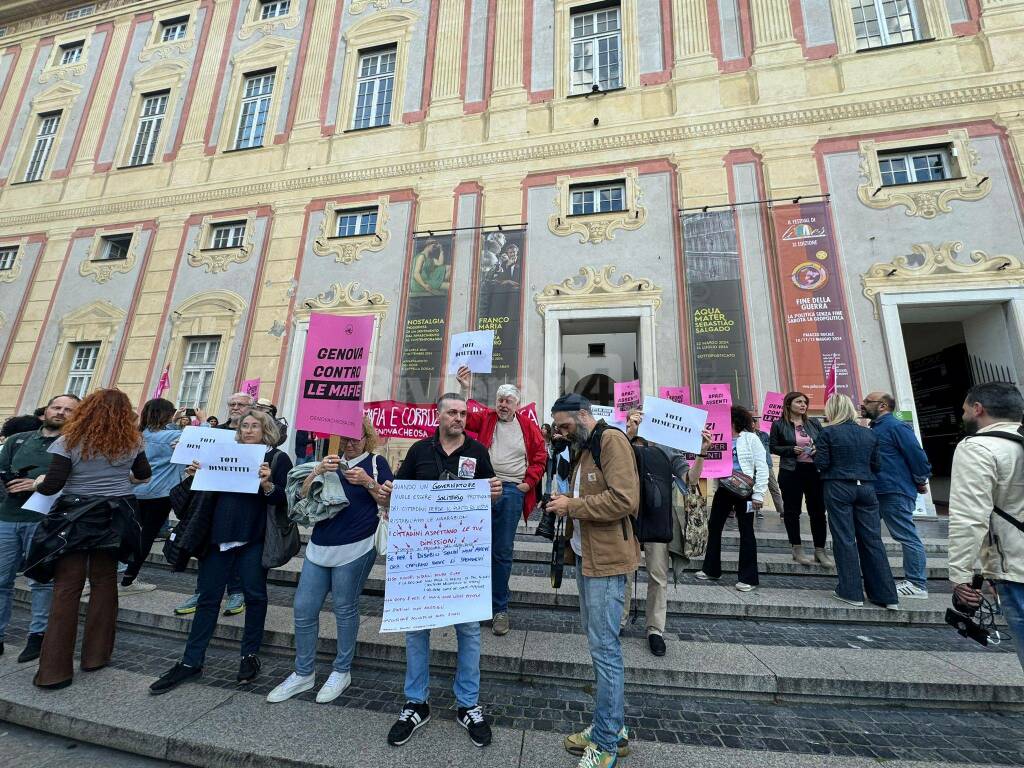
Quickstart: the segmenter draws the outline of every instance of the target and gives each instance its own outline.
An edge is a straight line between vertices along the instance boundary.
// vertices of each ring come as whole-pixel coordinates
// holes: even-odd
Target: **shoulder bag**
[[[297,524],[285,516],[282,522],[279,518],[277,505],[268,504],[266,508],[266,526],[262,559],[262,568],[269,569],[281,567],[299,552],[301,543]],[[280,455],[279,451],[272,460],[271,465],[272,471]]]
[[[381,508],[378,504],[378,525],[373,540],[374,548],[379,555],[386,555],[387,550],[388,530],[388,521],[381,513]],[[372,454],[372,473],[374,482],[378,484],[378,468],[377,459],[379,458],[377,454]]]

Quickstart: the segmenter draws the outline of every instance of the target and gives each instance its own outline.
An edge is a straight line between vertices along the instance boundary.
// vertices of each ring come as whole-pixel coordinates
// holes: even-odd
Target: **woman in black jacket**
[[[815,443],[823,427],[817,419],[808,416],[809,396],[794,390],[785,396],[781,418],[774,423],[770,435],[770,451],[781,458],[778,479],[783,498],[784,521],[789,541],[793,549],[793,560],[803,565],[810,565],[814,562],[803,553],[800,528],[800,517],[806,499],[814,547],[814,560],[827,567],[835,567],[826,550],[827,524],[822,482],[814,463]]]
[[[267,608],[266,571],[262,564],[268,512],[273,506],[275,515],[286,506],[285,488],[292,463],[289,457],[275,447],[280,439],[277,425],[269,414],[253,409],[239,422],[236,438],[240,444],[262,444],[267,447],[266,458],[260,469],[260,486],[256,493],[219,492],[212,502],[208,495],[201,495],[189,505],[201,508],[191,514],[208,514],[208,532],[201,548],[198,582],[199,599],[182,659],[149,687],[152,694],[166,693],[187,680],[201,674],[206,650],[215,630],[221,601],[233,566],[237,568],[245,596],[246,610],[239,671],[236,678],[239,683],[251,682],[258,675],[261,663],[257,654],[261,645]],[[199,465],[195,462],[185,470],[187,477],[184,483],[189,485]]]

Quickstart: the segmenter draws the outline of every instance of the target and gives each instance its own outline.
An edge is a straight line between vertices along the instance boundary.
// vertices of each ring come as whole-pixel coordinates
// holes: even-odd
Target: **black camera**
[[[550,579],[552,588],[559,589],[562,583],[565,560],[565,549],[567,542],[565,535],[565,518],[558,518],[554,525],[553,541],[550,568]]]
[[[955,628],[960,635],[975,641],[984,646],[989,646],[990,630],[974,619],[978,612],[988,602],[983,599],[982,604],[976,607],[969,606],[958,600],[954,592],[953,607],[947,608],[945,615],[946,623]],[[971,585],[973,589],[980,590],[983,584],[983,577],[979,574],[974,574]]]
[[[547,511],[547,505],[551,498],[551,493],[545,493],[542,497],[540,504],[542,511],[541,517],[534,534],[549,540],[553,540],[555,536],[555,531],[556,515],[552,512]]]

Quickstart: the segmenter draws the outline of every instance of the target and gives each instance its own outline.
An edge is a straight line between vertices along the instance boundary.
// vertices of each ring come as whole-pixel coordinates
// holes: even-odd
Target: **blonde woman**
[[[881,540],[879,506],[872,479],[880,467],[878,443],[874,431],[856,424],[857,412],[850,398],[845,395],[833,395],[826,404],[825,417],[828,423],[817,438],[814,462],[824,483],[824,497],[829,510],[828,521],[832,534],[838,581],[834,597],[850,605],[862,606],[865,592],[870,602],[891,609],[898,609],[898,596],[890,566]]]

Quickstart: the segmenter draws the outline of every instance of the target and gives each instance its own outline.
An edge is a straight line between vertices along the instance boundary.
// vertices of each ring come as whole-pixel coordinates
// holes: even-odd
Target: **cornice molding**
[[[429,160],[421,160],[380,167],[362,167],[349,170],[309,174],[263,182],[254,182],[153,197],[139,196],[119,202],[71,207],[55,205],[51,210],[0,217],[0,228],[13,228],[47,222],[54,219],[73,220],[179,206],[192,207],[223,200],[276,197],[289,192],[395,178],[425,176],[483,167],[498,167],[510,163],[556,159],[609,150],[635,150],[643,146],[652,147],[662,155],[671,151],[665,147],[677,142],[799,126],[875,117],[879,114],[920,113],[936,108],[1024,98],[1024,80],[824,107],[791,110],[746,117],[670,126],[595,138],[577,138],[532,146],[466,153]],[[634,155],[633,161],[645,159]]]
[[[650,306],[656,311],[662,304],[662,290],[647,278],[637,278],[626,272],[619,278],[614,277],[617,269],[614,265],[606,265],[599,269],[588,266],[581,267],[576,276],[567,278],[560,283],[550,284],[535,296],[536,309],[541,316],[545,315],[548,308],[555,306],[591,307],[630,306],[645,305]]]

